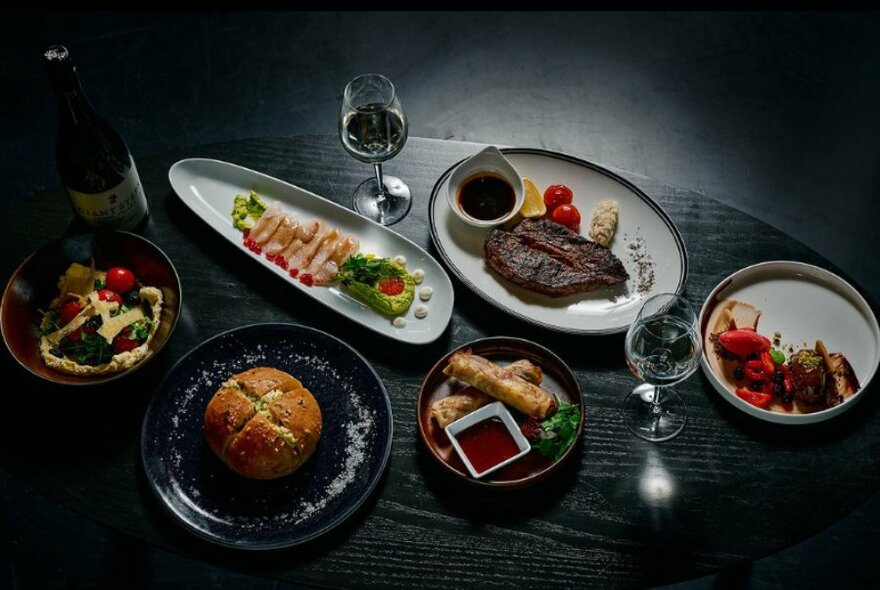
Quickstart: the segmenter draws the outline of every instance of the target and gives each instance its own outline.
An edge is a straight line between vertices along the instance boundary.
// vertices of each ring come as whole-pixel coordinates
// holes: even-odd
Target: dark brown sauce
[[[481,173],[466,180],[458,190],[457,201],[462,210],[472,218],[483,221],[498,219],[504,217],[512,211],[516,202],[515,190],[508,181],[492,173]]]

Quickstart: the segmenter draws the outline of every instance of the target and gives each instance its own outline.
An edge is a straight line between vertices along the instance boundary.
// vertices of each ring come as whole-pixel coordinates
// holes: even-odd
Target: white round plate
[[[538,149],[511,148],[501,150],[520,175],[531,178],[542,192],[551,184],[566,184],[574,193],[573,203],[582,214],[581,234],[586,236],[594,207],[600,200],[613,199],[619,203],[618,226],[610,248],[623,263],[631,277],[624,286],[602,288],[591,292],[556,298],[529,291],[498,276],[486,265],[483,247],[485,237],[491,228],[472,227],[454,215],[446,198],[450,176],[457,164],[445,172],[434,186],[429,205],[431,235],[435,245],[448,266],[463,283],[489,303],[524,321],[556,331],[580,334],[606,334],[626,331],[645,299],[659,292],[682,292],[687,273],[687,256],[683,241],[673,222],[657,203],[628,181],[594,164],[566,155]],[[629,245],[638,239],[643,240],[645,250],[654,262],[654,282],[652,288],[637,292],[638,266]]]
[[[788,343],[796,349],[814,346],[817,339],[821,339],[829,351],[842,353],[850,363],[861,386],[859,390],[839,405],[817,412],[802,414],[765,410],[752,405],[737,397],[732,389],[715,374],[708,362],[708,355],[713,353],[704,347],[701,364],[709,380],[724,399],[739,409],[762,420],[784,424],[809,424],[824,421],[851,408],[867,389],[880,363],[880,327],[870,306],[854,287],[836,275],[820,267],[793,261],[768,261],[744,268],[721,281],[713,290],[704,304],[700,314],[700,326],[704,341],[712,319],[712,313],[721,302],[732,299],[753,305],[762,311],[756,331],[771,338],[776,333],[780,333],[783,349]]]

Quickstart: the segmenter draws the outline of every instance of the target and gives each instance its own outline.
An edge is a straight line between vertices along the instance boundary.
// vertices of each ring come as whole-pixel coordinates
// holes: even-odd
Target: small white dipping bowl
[[[477,480],[525,456],[531,450],[531,445],[522,433],[508,410],[502,402],[498,401],[483,407],[446,426],[445,431],[452,444],[471,476]],[[518,453],[486,470],[481,472],[477,472],[466,454],[460,446],[457,435],[468,428],[491,418],[499,418],[513,438],[519,449]]]
[[[499,225],[508,221],[518,214],[523,205],[525,197],[525,191],[521,176],[497,147],[490,146],[460,163],[451,174],[448,185],[447,200],[452,211],[465,223],[478,227],[490,227]],[[458,193],[461,186],[470,179],[482,173],[494,174],[510,183],[514,190],[515,202],[511,211],[502,217],[488,220],[483,220],[472,217],[463,211],[458,201]]]

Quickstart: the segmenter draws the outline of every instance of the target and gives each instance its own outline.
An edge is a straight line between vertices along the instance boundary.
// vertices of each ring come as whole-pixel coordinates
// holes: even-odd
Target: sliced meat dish
[[[539,219],[524,219],[512,232],[497,228],[490,231],[484,243],[487,264],[501,276],[520,286],[533,291],[555,297],[590,291],[600,287],[624,283],[629,277],[622,263],[609,249],[551,221]]]

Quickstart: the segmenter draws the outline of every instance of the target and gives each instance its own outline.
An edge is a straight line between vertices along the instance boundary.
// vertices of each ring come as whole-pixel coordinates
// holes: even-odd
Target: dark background
[[[274,13],[162,14],[136,13],[4,14],[0,38],[0,203],[29,198],[40,207],[36,193],[59,185],[54,163],[55,105],[39,61],[41,50],[51,43],[67,44],[93,104],[124,136],[136,157],[182,147],[240,138],[306,134],[335,134],[342,89],[349,78],[366,71],[380,71],[394,80],[410,120],[410,135],[554,149],[690,189],[741,209],[803,241],[839,267],[877,302],[880,252],[874,237],[880,216],[880,60],[879,16],[872,13],[628,13],[444,13],[434,14]],[[42,497],[0,470],[0,587],[290,587],[193,562],[116,534]],[[875,544],[880,540],[880,496],[816,537],[741,570],[685,584],[688,588],[755,586],[769,588],[877,585]],[[33,228],[30,250],[58,237]]]

